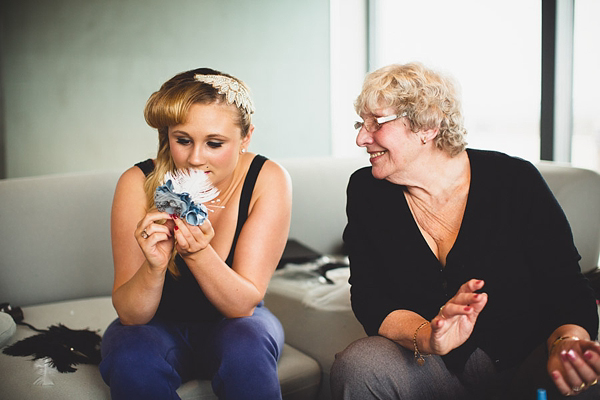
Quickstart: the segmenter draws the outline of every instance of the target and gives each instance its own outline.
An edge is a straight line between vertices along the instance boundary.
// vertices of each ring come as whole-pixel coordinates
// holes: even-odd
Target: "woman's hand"
[[[469,338],[473,331],[477,319],[487,302],[487,294],[483,293],[474,293],[485,285],[483,281],[473,279],[463,284],[455,296],[442,306],[439,313],[431,322],[431,333],[429,345],[433,354],[444,355],[463,344]]]
[[[148,212],[138,224],[134,234],[137,241],[150,267],[154,270],[162,271],[166,270],[170,259],[174,244],[172,230],[174,225],[170,215],[163,212],[154,211]],[[163,224],[156,223],[163,220],[167,221]]]
[[[547,364],[547,369],[559,392],[565,396],[573,396],[585,391],[588,387],[596,384],[600,378],[600,343],[585,339],[577,340],[576,335],[562,335],[565,339],[557,341],[551,347]],[[576,338],[567,338],[573,336]]]
[[[214,237],[215,233],[211,223],[207,218],[203,224],[198,226],[190,225],[186,222],[176,216],[172,216],[175,225],[174,228],[174,235],[176,242],[176,250],[182,257],[186,258],[207,248]]]

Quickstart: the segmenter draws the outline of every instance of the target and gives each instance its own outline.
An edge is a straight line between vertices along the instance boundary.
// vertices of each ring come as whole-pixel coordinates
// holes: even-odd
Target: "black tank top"
[[[177,278],[170,273],[166,273],[161,300],[156,315],[159,318],[170,321],[183,322],[217,321],[223,317],[221,313],[208,300],[191,272],[181,257],[177,254],[175,261],[180,274]],[[248,212],[253,190],[259,173],[266,159],[263,155],[256,155],[249,168],[243,185],[239,204],[237,224],[230,252],[225,262],[232,267],[236,245],[242,228],[248,217]],[[154,164],[152,158],[136,164],[147,176],[154,170]]]

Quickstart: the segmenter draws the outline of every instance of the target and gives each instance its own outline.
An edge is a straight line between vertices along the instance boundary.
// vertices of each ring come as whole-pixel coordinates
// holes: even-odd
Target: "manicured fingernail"
[[[179,230],[179,227],[178,226],[174,226],[174,230],[177,230],[175,231]]]
[[[173,216],[173,219],[178,219],[178,216],[175,214],[173,214],[172,218]]]
[[[567,353],[565,350],[562,350],[560,354],[563,361],[567,361],[568,360]]]
[[[569,350],[567,354],[568,354],[568,355],[571,360],[575,360],[576,358],[576,354],[572,349],[570,350]]]
[[[479,298],[479,294],[474,294],[474,299],[478,299]]]
[[[591,360],[593,356],[592,352],[590,351],[585,351],[583,355],[587,360]]]
[[[471,311],[471,307],[466,307],[465,306],[464,311],[469,312],[467,311]]]
[[[558,371],[552,371],[551,375],[553,379],[557,380],[558,378],[559,380],[560,375]]]

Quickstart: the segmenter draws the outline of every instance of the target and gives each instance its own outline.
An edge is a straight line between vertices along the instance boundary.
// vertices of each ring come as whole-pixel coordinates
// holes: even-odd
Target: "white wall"
[[[354,102],[361,91],[362,86],[367,70],[367,41],[368,37],[367,28],[367,15],[368,0],[330,0],[330,35],[331,43],[330,47],[331,67],[331,112],[332,152],[335,157],[354,157],[363,156],[367,158],[365,149],[357,146],[355,141],[357,133],[353,127],[354,122],[361,119],[354,110]]]
[[[6,0],[1,2],[1,86],[3,93],[7,178],[87,170],[124,169],[138,161],[155,155],[157,134],[144,123],[143,108],[147,99],[165,80],[182,71],[203,66],[215,68],[239,77],[251,87],[257,112],[254,119],[256,129],[250,150],[275,158],[331,155],[330,112],[329,1],[325,0],[85,0]]]

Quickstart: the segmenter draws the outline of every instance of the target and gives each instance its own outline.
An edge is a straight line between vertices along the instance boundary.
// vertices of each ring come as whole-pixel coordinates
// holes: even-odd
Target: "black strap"
[[[247,173],[240,198],[237,225],[230,252],[225,263],[232,267],[236,245],[242,228],[247,219],[248,215],[249,207],[252,197],[253,190],[259,173],[263,165],[267,158],[261,155],[256,155],[252,161]]]
[[[154,170],[154,163],[152,159],[147,159],[134,165],[140,168],[146,177]]]
[[[249,207],[252,197],[253,190],[259,173],[263,165],[267,158],[261,155],[256,155],[252,161],[247,173],[240,198],[237,225],[229,255],[226,260],[226,263],[231,267],[233,264],[233,259],[238,238],[242,228],[247,219],[248,215]],[[142,170],[146,177],[154,170],[154,163],[152,159],[148,159],[134,165]]]

